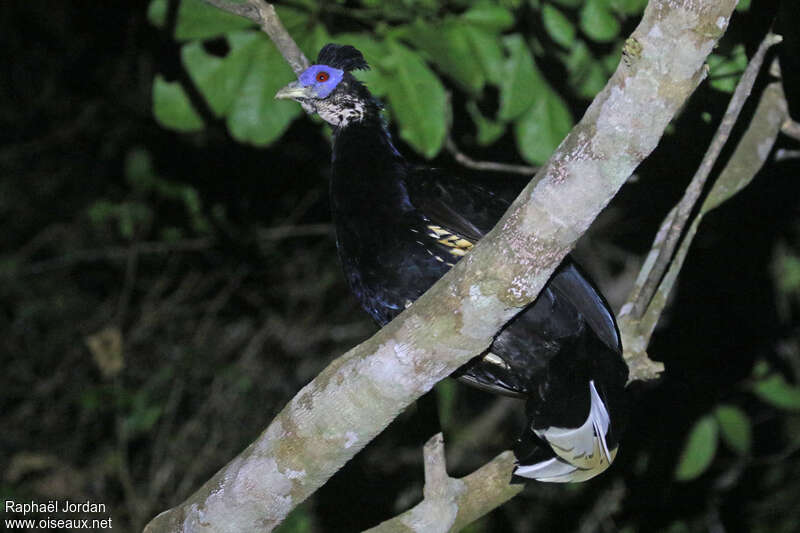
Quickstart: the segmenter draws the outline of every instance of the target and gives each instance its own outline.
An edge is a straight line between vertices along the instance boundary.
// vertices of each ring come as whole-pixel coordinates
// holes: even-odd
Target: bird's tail
[[[588,480],[606,470],[617,455],[617,446],[609,447],[607,440],[611,423],[608,409],[597,390],[593,380],[588,384],[590,404],[587,417],[584,423],[577,427],[551,427],[536,428],[536,420],[531,420],[519,440],[515,451],[518,461],[512,482],[533,479],[544,482],[578,482]]]

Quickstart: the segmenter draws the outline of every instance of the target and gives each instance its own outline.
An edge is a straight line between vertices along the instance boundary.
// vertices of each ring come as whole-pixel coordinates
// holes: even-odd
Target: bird
[[[411,163],[396,147],[382,115],[382,104],[352,72],[370,68],[362,53],[353,46],[330,43],[321,48],[315,63],[299,74],[298,78],[278,91],[275,98],[296,100],[307,113],[316,113],[332,127],[330,205],[335,228],[338,254],[349,287],[364,309],[382,326],[402,312],[470,251],[504,214],[512,199],[482,183],[462,179],[441,170]],[[513,446],[516,462],[510,482],[577,482],[587,480],[606,470],[615,459],[628,411],[625,389],[629,371],[622,357],[622,345],[614,315],[604,297],[577,263],[568,255],[545,285],[537,299],[512,319],[495,337],[488,350],[459,368],[452,377],[486,391],[525,400],[526,425]]]

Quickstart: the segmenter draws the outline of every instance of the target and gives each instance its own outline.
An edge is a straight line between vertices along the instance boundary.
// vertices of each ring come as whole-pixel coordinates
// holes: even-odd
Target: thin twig
[[[619,324],[625,350],[625,357],[631,370],[631,380],[644,380],[656,378],[663,369],[663,365],[652,361],[647,357],[646,350],[650,338],[666,304],[669,295],[686,258],[693,239],[704,215],[736,194],[750,183],[764,164],[779,133],[782,123],[788,115],[788,109],[781,82],[776,81],[769,84],[762,93],[751,121],[726,165],[717,178],[684,235],[682,240],[643,315],[637,318],[630,313],[635,292],[628,300],[619,316]],[[636,284],[640,288],[640,281],[648,276],[650,266],[654,260],[655,249],[646,260]],[[661,242],[670,225],[665,222],[656,238],[656,242]],[[677,205],[666,219],[672,220]]]
[[[82,263],[88,263],[107,260],[127,260],[131,252],[131,246],[116,246],[92,250],[81,250],[34,263],[19,270],[20,275],[35,275],[73,266]],[[204,238],[189,239],[173,242],[144,242],[135,244],[137,255],[163,254],[173,252],[185,252],[205,250],[211,247],[213,240]]]
[[[282,24],[276,13],[274,5],[260,0],[248,0],[244,3],[236,4],[220,0],[204,0],[205,2],[222,10],[248,19],[258,24],[262,31],[267,34],[295,73],[298,75],[308,68],[310,63]]]
[[[631,311],[634,318],[641,318],[650,302],[661,280],[669,265],[689,217],[702,193],[704,185],[728,138],[751,91],[762,65],[767,49],[781,41],[783,37],[768,32],[744,72],[729,103],[728,108],[697,171],[676,208],[665,220],[654,241],[652,248],[658,252],[649,274],[638,292]],[[660,238],[666,225],[669,229],[662,242]]]
[[[22,275],[35,275],[70,267],[76,264],[110,260],[128,260],[131,253],[131,246],[116,246],[91,250],[81,250],[37,262],[22,268],[17,272]],[[176,252],[192,252],[209,250],[215,246],[216,240],[209,238],[195,238],[171,242],[153,241],[141,242],[134,245],[137,255],[158,255]],[[327,223],[288,225],[269,227],[257,231],[257,241],[262,242],[278,241],[292,238],[316,236],[323,236],[332,234],[332,225]]]
[[[138,268],[139,256],[137,246],[133,245],[129,250],[126,265],[123,286],[118,303],[116,317],[116,322],[120,329],[123,327],[136,281]]]
[[[778,162],[786,161],[796,159],[800,159],[800,150],[794,150],[780,149],[776,150],[774,160]]]
[[[797,141],[800,141],[800,122],[795,121],[789,118],[782,124],[781,132],[786,135]]]
[[[698,227],[705,214],[720,205],[749,184],[763,165],[778,135],[781,122],[788,113],[787,106],[781,83],[777,81],[768,85],[762,94],[754,115],[729,161],[717,178],[686,233],[669,267],[657,289],[655,296],[649,304],[641,319],[640,332],[645,338],[649,339],[666,303],[667,298],[676,280]]]
[[[448,152],[452,154],[457,162],[468,168],[488,171],[514,173],[528,176],[532,176],[537,172],[539,167],[523,165],[508,164],[504,163],[488,161],[477,161],[472,159],[459,150],[452,138],[448,137],[445,142],[445,146]]]
[[[259,241],[272,241],[283,240],[288,238],[333,235],[333,226],[329,223],[318,223],[316,224],[286,225],[269,227],[257,231],[257,236]]]

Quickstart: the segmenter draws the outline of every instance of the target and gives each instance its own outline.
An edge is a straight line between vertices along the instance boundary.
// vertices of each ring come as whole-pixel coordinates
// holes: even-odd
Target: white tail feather
[[[595,387],[593,380],[589,382],[591,399],[590,416],[596,437],[600,444],[600,448],[604,454],[607,461],[610,463],[612,459],[607,444],[606,437],[610,423],[610,417],[606,408]]]
[[[595,386],[594,381],[590,381],[590,409],[586,420],[580,427],[574,428],[551,427],[535,431],[538,436],[548,442],[557,456],[535,464],[518,466],[514,473],[519,476],[531,478],[547,482],[562,482],[581,481],[591,478],[608,468],[616,455],[617,449],[609,450],[606,438],[610,424],[610,415]]]
[[[518,476],[545,481],[560,478],[568,475],[575,471],[577,468],[558,458],[554,457],[552,458],[532,465],[518,466],[513,473]]]

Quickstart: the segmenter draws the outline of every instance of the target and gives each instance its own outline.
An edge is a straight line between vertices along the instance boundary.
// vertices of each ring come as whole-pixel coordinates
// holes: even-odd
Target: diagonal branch
[[[240,4],[223,0],[204,0],[205,2],[222,10],[248,19],[258,24],[263,32],[269,36],[291,68],[298,75],[308,68],[310,63],[291,36],[282,24],[275,10],[274,5],[261,0],[246,0]]]
[[[392,421],[403,408],[474,356],[485,351],[503,324],[534,300],[559,263],[645,157],[656,147],[669,121],[704,77],[703,63],[726,27],[737,0],[651,0],[630,41],[636,44],[583,117],[497,225],[477,246],[415,303],[368,340],[334,361],[288,403],[261,436],[184,502],[154,518],[144,531],[270,531]],[[511,459],[505,464],[506,480],[510,479]]]
[[[634,300],[631,312],[634,317],[640,318],[650,302],[658,285],[669,265],[692,211],[700,197],[707,179],[729,137],[742,109],[750,94],[768,49],[782,40],[781,36],[769,33],[762,41],[757,51],[750,61],[736,88],[714,137],[698,169],[680,201],[665,219],[652,246],[650,254],[656,254],[644,283],[634,288]]]
[[[783,91],[773,83],[763,94],[755,115],[733,155],[719,176],[697,215],[684,235],[689,216],[694,211],[708,177],[749,95],[769,47],[782,41],[780,36],[768,32],[751,60],[738,84],[723,118],[698,170],[687,188],[683,197],[664,219],[629,297],[619,314],[619,325],[625,349],[625,357],[631,370],[631,379],[654,379],[663,369],[663,364],[649,360],[646,350],[655,327],[660,317],[703,215],[721,203],[724,199],[713,205],[709,204],[711,198],[727,187],[737,192],[750,181],[762,166],[782,124],[768,125],[779,117],[783,122],[788,115],[779,109],[781,105],[785,108],[785,100],[776,97],[776,91]],[[754,147],[749,141],[756,135],[760,144]],[[734,175],[737,186],[729,185]]]
[[[777,81],[767,86],[761,96],[754,116],[728,163],[718,177],[687,232],[654,297],[642,318],[640,330],[647,340],[652,333],[664,307],[665,303],[685,259],[698,227],[705,214],[719,206],[749,184],[764,164],[780,131],[781,124],[788,115],[788,109],[781,82]]]

